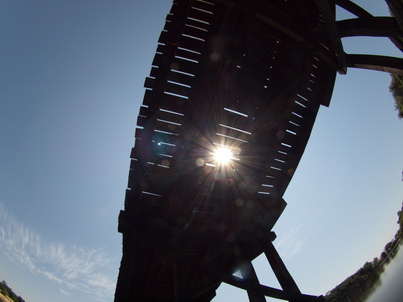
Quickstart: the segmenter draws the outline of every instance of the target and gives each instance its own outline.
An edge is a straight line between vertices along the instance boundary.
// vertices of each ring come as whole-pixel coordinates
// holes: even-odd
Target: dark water
[[[400,246],[400,249],[395,257],[386,267],[381,277],[381,284],[368,299],[366,302],[403,302],[403,246]]]

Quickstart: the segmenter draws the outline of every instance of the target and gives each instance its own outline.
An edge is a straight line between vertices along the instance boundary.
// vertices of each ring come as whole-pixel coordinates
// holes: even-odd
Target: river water
[[[403,247],[401,244],[400,249],[394,259],[386,266],[385,270],[381,276],[381,284],[367,300],[366,302],[403,302]]]

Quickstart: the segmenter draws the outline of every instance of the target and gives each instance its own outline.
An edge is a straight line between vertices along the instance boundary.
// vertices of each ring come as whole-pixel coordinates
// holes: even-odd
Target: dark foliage
[[[395,74],[391,74],[392,80],[390,85],[389,88],[395,100],[395,107],[397,111],[398,109],[398,114],[399,118],[403,118],[403,76]]]
[[[21,297],[16,295],[13,291],[7,284],[5,281],[1,281],[3,282],[0,282],[0,293],[1,293],[5,296],[10,298],[12,300],[16,302],[25,302]]]
[[[399,118],[403,118],[403,75],[391,74],[392,78],[391,83],[389,88],[395,100],[395,107],[397,111],[398,109],[398,114]],[[401,30],[403,30],[403,0],[386,0],[389,7],[390,14],[395,17],[399,25]],[[400,37],[396,38],[398,43],[403,46],[403,39]]]

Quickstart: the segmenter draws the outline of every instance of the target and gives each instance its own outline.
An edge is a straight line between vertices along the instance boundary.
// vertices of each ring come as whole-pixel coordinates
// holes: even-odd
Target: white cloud
[[[101,252],[97,250],[88,250],[72,246],[67,246],[61,243],[48,242],[39,235],[31,231],[22,223],[18,221],[8,213],[4,205],[0,202],[0,247],[10,259],[17,262],[34,274],[38,274],[59,285],[59,291],[65,295],[71,295],[71,290],[76,290],[90,295],[100,301],[111,301],[115,286],[115,277],[107,273],[111,263],[110,259]]]
[[[302,248],[306,240],[306,236],[301,236],[301,229],[303,228],[303,224],[297,224],[289,229],[285,234],[282,234],[278,240],[274,241],[276,247],[283,260],[287,260],[297,254]]]
[[[63,295],[70,296],[71,296],[71,293],[68,292],[62,289],[60,289],[60,291]]]

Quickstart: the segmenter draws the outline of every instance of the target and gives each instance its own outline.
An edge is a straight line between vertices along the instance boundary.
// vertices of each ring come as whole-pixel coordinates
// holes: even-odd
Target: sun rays
[[[230,163],[233,158],[233,154],[231,150],[229,148],[225,147],[218,147],[213,153],[214,161],[219,165],[226,165]]]

